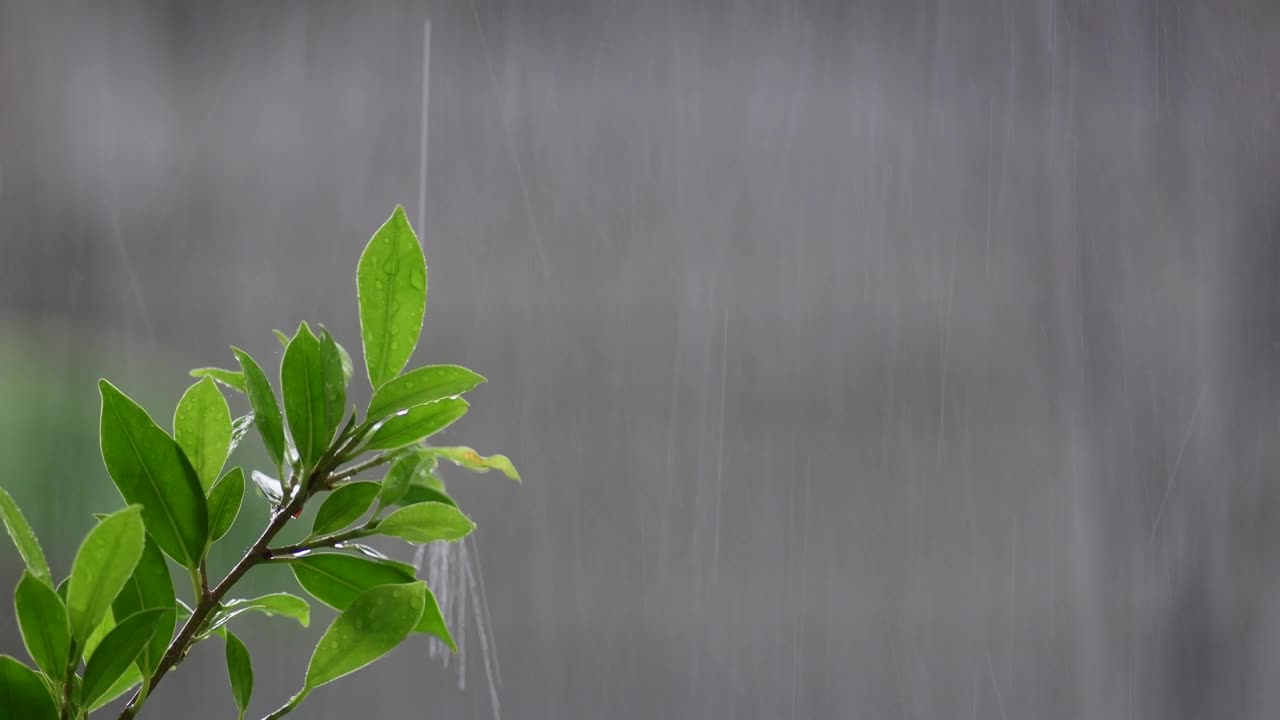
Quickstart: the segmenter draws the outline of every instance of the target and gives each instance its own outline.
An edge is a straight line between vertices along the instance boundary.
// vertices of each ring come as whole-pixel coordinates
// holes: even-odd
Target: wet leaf
[[[391,216],[373,236],[362,253],[357,270],[357,293],[366,367],[372,388],[378,388],[401,372],[410,357],[418,341],[425,313],[427,293],[427,270],[421,246],[405,215],[403,207],[397,206]]]
[[[346,387],[347,379],[343,369],[342,356],[336,343],[326,330],[322,328],[319,338],[323,381],[325,396],[325,422],[328,429],[328,438],[332,439],[336,430],[342,427],[346,406]]]
[[[415,632],[430,634],[444,642],[452,651],[457,652],[457,647],[446,624],[433,592],[428,588],[425,595],[426,602],[423,614],[418,624],[415,628]]]
[[[57,720],[57,709],[44,683],[36,673],[16,659],[6,655],[0,655],[0,707],[6,712],[5,717],[24,720]]]
[[[232,418],[226,401],[211,378],[205,377],[187,390],[179,401],[173,422],[175,439],[186,454],[200,481],[202,490],[207,491],[218,478],[230,450],[232,435]]]
[[[467,368],[455,365],[433,365],[417,368],[387,382],[375,391],[369,405],[367,416],[374,420],[380,420],[402,410],[443,399],[453,397],[469,391],[487,380]]]
[[[344,384],[348,384],[354,373],[354,368],[352,359],[345,347],[335,340],[334,345],[339,357],[341,369],[344,380]]]
[[[507,456],[499,454],[486,457],[479,455],[473,448],[462,446],[455,447],[431,447],[427,451],[457,465],[476,472],[487,472],[492,469],[500,471],[510,479],[520,483],[521,478],[515,467]]]
[[[242,505],[245,486],[244,471],[238,466],[228,471],[209,491],[207,502],[209,512],[210,542],[215,542],[223,537],[233,525]]]
[[[306,688],[315,688],[359,669],[382,657],[400,643],[414,630],[422,616],[425,603],[426,585],[423,581],[403,584],[376,586],[362,593],[333,622],[318,642],[306,673]]]
[[[102,399],[101,428],[101,444],[104,460],[112,479],[127,502],[140,505],[147,531],[165,553],[184,566],[194,569],[203,557],[208,544],[208,516],[203,489],[194,469],[181,447],[162,429],[154,423],[144,410],[106,380],[99,382]]]
[[[391,467],[383,481],[379,498],[382,507],[387,507],[397,504],[407,493],[412,483],[416,481],[423,482],[435,466],[435,459],[420,452],[415,452],[407,455],[396,461]]]
[[[162,553],[151,539],[147,538],[140,558],[133,572],[112,604],[113,617],[125,618],[145,610],[162,610],[167,614],[156,619],[155,634],[137,657],[138,665],[149,675],[158,665],[173,635],[176,616],[174,610],[176,599],[169,568]]]
[[[192,369],[189,374],[193,377],[209,377],[223,385],[242,393],[248,393],[244,372],[212,367]]]
[[[433,474],[428,476],[427,482],[419,484],[412,484],[404,497],[398,503],[403,506],[407,506],[427,502],[438,502],[457,507],[457,503],[442,490],[440,485],[431,481],[438,481],[438,477]]]
[[[416,570],[410,565],[396,562],[380,561],[349,555],[334,553],[313,553],[307,556],[289,559],[288,564],[299,584],[310,594],[322,603],[339,610],[346,609],[359,594],[372,587],[383,584],[412,582],[415,578]]]
[[[39,669],[56,684],[62,680],[68,662],[70,646],[70,628],[65,605],[54,589],[25,570],[15,590],[15,610],[24,645]]]
[[[386,419],[373,432],[366,447],[369,450],[383,450],[400,448],[421,441],[446,428],[465,414],[469,405],[466,401],[459,398],[450,398],[412,407]]]
[[[389,515],[377,524],[376,529],[377,533],[401,538],[413,544],[421,544],[437,541],[457,541],[474,531],[475,524],[453,505],[437,502],[426,502],[402,507]]]
[[[91,529],[79,548],[74,560],[67,592],[67,608],[73,637],[83,643],[99,624],[114,600],[131,576],[143,552],[145,535],[143,523],[143,508],[133,505],[109,516]]]
[[[379,493],[380,485],[372,482],[354,482],[337,487],[323,502],[316,514],[311,535],[314,537],[328,534],[342,530],[357,520],[368,510]]]
[[[45,556],[36,536],[16,503],[8,493],[0,487],[0,519],[4,524],[27,568],[36,578],[52,585],[51,574]]]
[[[283,462],[285,445],[282,416],[273,390],[265,374],[255,360],[243,350],[232,348],[243,370],[248,394],[254,413],[254,423],[257,427],[268,454],[274,464],[279,467]]]
[[[259,612],[269,616],[285,617],[296,620],[304,627],[308,627],[310,620],[310,606],[305,600],[294,595],[281,592],[250,599],[238,599],[227,602],[210,623],[209,630],[213,630],[224,625],[232,619],[246,612]]]
[[[87,662],[80,695],[82,704],[91,704],[107,691],[125,672],[151,640],[162,617],[172,617],[174,611],[170,608],[139,611],[123,619],[104,637]]]
[[[284,352],[281,368],[281,382],[286,416],[292,437],[304,467],[309,471],[324,453],[340,420],[345,401],[340,394],[342,387],[340,382],[332,388],[327,382],[326,364],[322,356],[321,343],[304,321]],[[330,398],[338,400],[336,417],[330,417]]]
[[[238,711],[238,719],[243,720],[244,716],[252,695],[254,679],[251,660],[248,650],[235,634],[227,631],[225,653],[228,676],[231,689]]]

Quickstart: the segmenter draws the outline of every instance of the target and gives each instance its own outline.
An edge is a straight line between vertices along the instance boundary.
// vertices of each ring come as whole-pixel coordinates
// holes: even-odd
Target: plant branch
[[[296,694],[283,706],[263,718],[263,720],[277,720],[293,711],[310,692],[310,688],[304,687]]]
[[[268,559],[284,558],[299,553],[327,547],[332,547],[347,541],[367,536],[373,530],[370,523],[344,532],[321,537],[312,541],[268,549]]]
[[[69,720],[72,704],[72,699],[74,691],[74,681],[75,673],[78,663],[76,659],[79,655],[80,649],[75,641],[71,642],[70,655],[65,673],[60,712],[60,720]]]
[[[328,479],[330,484],[335,483],[352,478],[364,471],[392,462],[400,456],[400,452],[388,452],[376,456],[366,461],[350,467],[335,475]]]
[[[153,689],[160,681],[185,655],[198,630],[229,590],[254,566],[268,558],[268,545],[306,501],[306,493],[297,492],[288,505],[277,510],[267,527],[258,539],[219,584],[207,593],[202,593],[191,615],[167,649],[150,680],[149,686]],[[143,701],[142,693],[137,692],[119,715],[117,720],[129,720],[137,715]]]

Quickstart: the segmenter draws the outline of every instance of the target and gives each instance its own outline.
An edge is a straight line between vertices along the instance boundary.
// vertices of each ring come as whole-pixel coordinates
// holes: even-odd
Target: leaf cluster
[[[355,368],[349,354],[326,329],[301,323],[291,337],[276,331],[284,347],[276,388],[258,362],[244,350],[232,348],[237,368],[199,367],[190,374],[199,379],[178,400],[171,432],[160,426],[140,405],[106,379],[101,381],[100,443],[106,469],[127,507],[103,516],[82,541],[66,578],[56,581],[34,532],[9,494],[0,488],[0,517],[26,566],[15,590],[15,614],[32,665],[0,654],[0,703],[6,716],[35,720],[79,720],[132,690],[120,719],[134,718],[164,676],[199,642],[215,637],[224,642],[228,678],[238,718],[243,720],[254,691],[251,652],[232,629],[239,616],[253,612],[310,623],[309,600],[283,591],[253,598],[234,597],[236,582],[259,564],[287,571],[311,598],[340,611],[316,645],[297,693],[267,719],[288,715],[314,689],[368,665],[417,632],[431,635],[455,647],[434,596],[412,566],[391,560],[359,541],[380,534],[416,544],[460,541],[476,527],[449,495],[437,471],[441,459],[478,473],[494,469],[519,482],[519,474],[505,455],[481,456],[469,447],[434,447],[427,441],[464,415],[470,405],[461,397],[486,379],[458,365],[431,365],[404,372],[421,334],[427,299],[427,271],[421,245],[399,206],[364,248],[356,273],[364,366],[374,394],[363,414],[346,399]],[[209,584],[207,559],[211,548],[240,520],[245,493],[252,485],[270,502],[262,534],[219,583]],[[252,427],[256,430],[273,465],[268,468],[227,467],[228,460]],[[274,539],[316,497],[320,505],[309,534],[299,543],[275,546]],[[173,571],[190,579],[192,604],[180,600]],[[225,394],[244,397],[245,412],[235,417]],[[383,478],[368,478],[383,467]]]

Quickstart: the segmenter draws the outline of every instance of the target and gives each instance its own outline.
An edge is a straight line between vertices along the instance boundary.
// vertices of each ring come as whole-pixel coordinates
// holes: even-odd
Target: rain
[[[75,3],[0,0],[0,484],[23,505],[54,566],[66,568],[95,511],[120,506],[97,451],[97,377],[117,379],[154,412],[173,407],[195,367],[232,364],[231,344],[277,366],[275,329],[320,322],[358,354],[355,264],[372,231],[401,203],[420,235],[430,272],[425,328],[413,362],[462,364],[484,375],[467,416],[439,440],[512,456],[524,483],[443,467],[450,491],[479,526],[467,542],[412,549],[386,542],[358,549],[414,563],[435,592],[460,652],[419,636],[372,667],[312,693],[299,716],[317,718],[1116,719],[1276,718],[1280,708],[1280,565],[1269,560],[1280,525],[1280,133],[1280,4],[1266,0],[838,0],[329,2]],[[254,718],[290,697],[332,612],[318,606],[310,628],[247,616],[241,633],[257,668]],[[221,648],[199,646],[165,681],[139,717],[234,717]],[[277,472],[252,437],[236,453],[266,486]],[[26,659],[13,612],[0,611],[0,652]],[[253,591],[300,590],[267,566],[245,577]],[[12,592],[22,559],[0,548],[0,591]]]

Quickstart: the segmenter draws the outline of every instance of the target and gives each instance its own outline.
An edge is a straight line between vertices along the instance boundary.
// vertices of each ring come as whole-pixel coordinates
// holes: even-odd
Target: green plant
[[[240,369],[200,368],[190,374],[201,379],[179,399],[171,436],[135,402],[106,380],[101,380],[101,448],[105,467],[128,507],[100,518],[81,544],[67,579],[56,583],[35,535],[8,493],[0,489],[0,515],[26,566],[14,592],[18,625],[35,670],[9,656],[0,656],[0,709],[25,720],[74,720],[137,688],[118,718],[133,718],[162,679],[203,639],[223,638],[233,699],[242,720],[254,687],[249,652],[229,626],[246,611],[288,617],[308,626],[311,610],[306,600],[283,592],[252,598],[232,598],[234,586],[251,569],[262,564],[287,567],[307,594],[341,612],[317,643],[299,691],[267,719],[288,715],[315,688],[366,666],[418,631],[454,645],[431,590],[415,577],[415,567],[389,559],[356,541],[378,534],[418,543],[461,540],[476,527],[458,508],[435,471],[441,459],[473,471],[498,470],[518,482],[519,475],[505,455],[483,457],[468,447],[431,447],[426,440],[461,417],[469,406],[461,397],[485,379],[456,365],[433,365],[402,372],[418,341],[425,311],[428,276],[421,247],[399,206],[364,249],[356,275],[365,365],[374,394],[363,417],[345,399],[353,368],[349,355],[322,327],[318,337],[304,321],[291,338],[276,331],[285,347],[279,372],[283,410],[264,371],[246,352],[233,347]],[[227,533],[239,514],[247,481],[242,468],[222,469],[251,426],[257,427],[275,474],[253,470],[248,477],[272,504],[266,527],[221,582],[209,584],[207,558],[211,545]],[[317,495],[325,495],[308,536],[299,543],[272,546],[277,536]],[[216,382],[247,396],[250,412],[235,420]],[[190,577],[194,602],[182,603],[172,583],[171,562]],[[388,466],[381,482],[361,480],[367,472]]]

